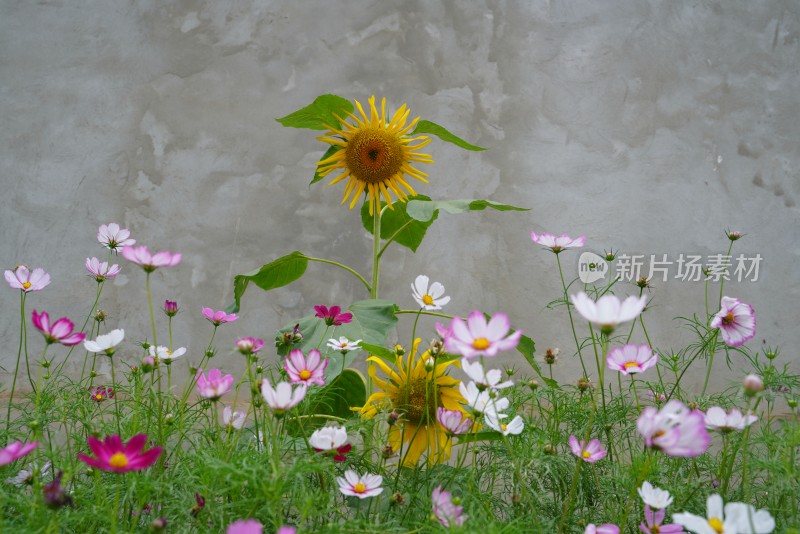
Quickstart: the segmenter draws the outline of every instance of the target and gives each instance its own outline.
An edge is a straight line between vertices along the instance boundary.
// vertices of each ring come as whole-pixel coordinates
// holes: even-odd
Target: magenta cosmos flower
[[[91,258],[87,258],[85,262],[85,266],[90,275],[98,282],[102,282],[107,279],[114,278],[121,271],[121,267],[116,264],[109,266],[109,262],[101,262],[96,256]]]
[[[274,389],[267,379],[263,379],[261,386],[261,392],[268,406],[275,412],[280,414],[292,408],[301,402],[305,396],[307,391],[307,386],[303,383],[299,384],[294,390],[289,382],[278,382]]]
[[[133,247],[126,247],[122,249],[122,256],[126,259],[141,266],[148,273],[155,271],[158,267],[165,267],[174,266],[180,263],[182,256],[180,253],[172,253],[168,251],[161,251],[154,254],[151,254],[146,246],[137,246]]]
[[[51,283],[50,275],[40,268],[36,268],[31,272],[26,265],[19,265],[13,271],[9,270],[5,270],[4,275],[5,279],[11,288],[23,290],[24,293],[35,291],[39,291]]]
[[[32,314],[32,320],[34,327],[38,329],[43,335],[47,344],[59,343],[66,346],[73,346],[82,342],[85,338],[87,334],[81,333],[73,333],[74,325],[68,318],[64,317],[60,318],[51,324],[49,316],[47,312],[38,313],[34,310]]]
[[[721,301],[721,310],[711,319],[710,327],[719,329],[724,342],[731,347],[738,347],[755,336],[756,328],[756,322],[753,306],[744,303],[735,298],[724,296]]]
[[[606,456],[607,452],[603,447],[601,443],[598,439],[594,439],[585,444],[584,441],[578,441],[577,437],[573,435],[569,439],[568,443],[574,455],[584,461],[591,463],[597,462]]]
[[[646,534],[685,534],[682,526],[678,524],[662,524],[665,517],[665,509],[654,510],[653,511],[649,505],[645,505],[645,521],[641,522],[639,527],[642,532]]]
[[[620,534],[620,530],[618,526],[614,524],[608,523],[602,525],[596,526],[593,524],[588,524],[583,534]]]
[[[226,314],[224,310],[215,311],[212,309],[207,307],[203,307],[202,312],[203,316],[213,324],[216,326],[226,323],[231,322],[238,320],[238,316],[234,313]]]
[[[432,491],[432,507],[433,513],[436,518],[444,527],[449,528],[456,526],[462,526],[464,522],[468,519],[467,515],[463,514],[463,507],[455,505],[452,501],[452,496],[450,492],[443,490],[441,484]]]
[[[382,476],[367,473],[361,476],[356,472],[352,470],[346,470],[343,477],[335,477],[341,493],[348,496],[354,496],[362,499],[379,495],[384,490],[381,486],[383,480]]]
[[[227,527],[226,534],[263,534],[263,525],[258,521],[254,519],[247,519],[245,520],[239,520],[231,524]]]
[[[607,365],[609,369],[618,371],[626,375],[640,373],[656,365],[658,359],[658,355],[653,353],[649,346],[645,344],[639,345],[628,344],[614,349],[607,354]]]
[[[557,254],[568,248],[578,248],[584,246],[586,239],[584,235],[574,239],[565,234],[558,236],[545,233],[539,234],[532,232],[531,235],[533,242],[551,250],[553,252]]]
[[[197,389],[198,393],[201,397],[213,400],[217,400],[223,395],[231,389],[234,379],[231,374],[223,375],[219,369],[214,368],[209,371],[207,376],[200,370],[198,370],[197,377]]]
[[[284,367],[292,383],[302,383],[306,385],[316,384],[321,386],[325,386],[324,371],[328,363],[328,359],[322,359],[319,350],[313,349],[309,352],[307,358],[300,349],[293,349],[286,359]]]
[[[514,349],[518,344],[522,334],[521,329],[509,335],[511,329],[507,314],[501,313],[494,314],[488,322],[482,312],[475,310],[468,317],[466,323],[459,317],[453,318],[446,333],[445,346],[448,352],[459,354],[466,358],[481,356],[494,357],[500,352]]]
[[[98,403],[108,399],[114,398],[114,392],[113,388],[109,387],[101,386],[96,386],[90,389],[90,396],[92,400]]]
[[[97,239],[100,244],[112,251],[119,251],[136,243],[136,240],[130,238],[130,230],[122,228],[116,223],[105,224],[100,226],[98,232]]]
[[[316,312],[315,316],[324,320],[328,326],[339,326],[343,324],[350,323],[353,316],[351,312],[341,313],[341,308],[338,306],[333,306],[329,309],[323,305],[318,305],[313,307]]]
[[[659,411],[654,407],[645,407],[637,422],[638,432],[643,436],[648,447],[659,449],[670,456],[685,457],[692,457],[700,455],[706,451],[710,443],[711,439],[705,427],[705,418],[703,413],[698,410],[690,410],[678,400],[670,400]]]
[[[740,431],[751,425],[759,418],[754,415],[744,415],[737,409],[732,409],[728,414],[720,407],[710,407],[705,415],[705,424],[708,429],[718,430],[722,432]]]
[[[155,463],[162,451],[162,447],[157,447],[144,451],[142,451],[147,441],[147,434],[139,434],[132,437],[126,445],[118,435],[107,436],[103,442],[92,436],[88,437],[87,443],[95,456],[94,457],[79,453],[78,458],[85,463],[102,470],[120,473],[145,469]]]
[[[4,448],[0,450],[0,466],[8,464],[15,461],[20,458],[25,456],[38,447],[38,443],[36,442],[25,444],[21,442],[15,442],[8,445]]]

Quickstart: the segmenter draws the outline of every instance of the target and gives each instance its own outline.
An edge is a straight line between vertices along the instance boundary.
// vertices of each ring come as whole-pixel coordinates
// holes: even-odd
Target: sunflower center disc
[[[371,184],[385,183],[393,176],[399,173],[402,165],[402,146],[394,135],[384,130],[375,128],[366,128],[356,133],[347,145],[345,155],[347,166],[355,177],[364,182]]]
[[[425,424],[436,421],[436,412],[438,404],[438,400],[435,396],[435,390],[434,383],[423,379],[412,379],[409,383],[405,391],[400,391],[398,398],[398,402],[397,411],[403,413],[406,419],[411,423],[416,425]],[[427,418],[426,415],[426,406],[427,408]]]

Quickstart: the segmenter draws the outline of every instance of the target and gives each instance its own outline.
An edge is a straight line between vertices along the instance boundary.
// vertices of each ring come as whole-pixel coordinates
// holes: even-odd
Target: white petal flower
[[[343,477],[335,477],[341,493],[345,495],[357,497],[361,499],[378,495],[384,490],[381,486],[383,480],[382,476],[367,473],[361,476],[356,472],[352,470],[346,470]]]
[[[513,381],[499,382],[502,378],[502,372],[498,369],[493,369],[485,372],[482,364],[477,360],[471,364],[467,358],[462,358],[461,362],[463,371],[478,385],[479,389],[487,389],[498,390],[513,386]]]
[[[441,283],[435,282],[428,287],[429,283],[429,278],[424,275],[419,275],[411,286],[412,290],[412,296],[421,307],[427,311],[439,310],[450,301],[450,296],[444,296],[445,288]]]
[[[688,513],[673,514],[672,520],[697,534],[738,534],[742,532],[739,528],[743,504],[739,503],[730,503],[723,507],[723,501],[721,495],[713,494],[707,498],[707,516],[703,517]]]
[[[720,432],[740,431],[757,421],[758,417],[754,415],[749,415],[745,416],[737,409],[733,409],[730,413],[726,413],[721,407],[710,407],[705,416],[705,423],[707,428],[722,431]]]
[[[226,406],[223,411],[223,421],[225,426],[230,427],[237,430],[241,430],[244,426],[245,421],[246,417],[246,413],[237,411],[233,411],[230,406]]]
[[[655,509],[664,509],[672,503],[673,498],[668,491],[652,486],[648,481],[644,481],[638,492],[644,503]]]
[[[330,348],[339,352],[348,352],[360,349],[359,345],[362,341],[361,339],[354,341],[350,341],[346,336],[340,336],[338,340],[333,338],[328,340],[327,346]]]
[[[88,340],[84,341],[84,346],[87,351],[95,353],[105,352],[110,355],[114,353],[114,348],[124,339],[124,329],[115,329],[106,334],[98,336],[95,340]]]
[[[644,295],[640,297],[631,296],[622,301],[614,295],[605,295],[596,302],[585,293],[581,292],[571,296],[571,300],[576,310],[588,321],[600,327],[606,331],[612,331],[617,325],[634,319],[640,315],[646,304],[648,297]]]
[[[264,379],[261,388],[262,395],[270,408],[279,413],[286,411],[300,403],[306,395],[307,387],[305,384],[299,384],[293,391],[291,383],[285,382],[281,382],[277,383],[274,390],[268,380]]]
[[[510,422],[506,423],[500,421],[500,417],[507,417],[503,414],[498,414],[486,413],[485,420],[488,426],[506,436],[510,435],[518,435],[524,430],[524,423],[521,417],[517,415]]]
[[[151,357],[156,357],[160,360],[168,364],[184,355],[187,349],[182,347],[172,350],[165,346],[153,346],[151,345],[148,350]]]
[[[496,415],[498,419],[507,417],[505,414],[499,413],[508,408],[510,401],[506,398],[497,398],[492,395],[493,391],[487,390],[481,391],[474,381],[471,381],[466,387],[462,381],[459,385],[460,392],[467,402],[467,405],[475,412],[479,414],[489,414]]]
[[[313,432],[309,439],[309,444],[315,449],[323,451],[334,450],[345,444],[348,438],[347,432],[344,427],[327,426],[319,429]]]

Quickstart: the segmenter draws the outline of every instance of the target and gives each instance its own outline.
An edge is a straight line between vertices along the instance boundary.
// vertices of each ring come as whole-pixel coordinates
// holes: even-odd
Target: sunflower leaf
[[[482,151],[487,149],[469,143],[453,134],[444,127],[427,120],[420,120],[414,130],[410,135],[425,134],[425,133],[435,135],[442,140],[456,145],[467,150],[474,151]]]
[[[389,239],[393,237],[393,241],[415,252],[423,240],[428,229],[438,217],[437,213],[428,220],[423,221],[410,217],[407,212],[407,203],[397,201],[392,204],[392,209],[384,211],[381,217],[381,239]],[[369,202],[364,202],[361,209],[361,217],[364,228],[372,235],[373,218],[369,213]],[[431,201],[429,197],[422,195],[416,195],[408,199],[413,200]],[[381,202],[382,209],[387,203]]]
[[[540,368],[534,358],[535,348],[535,343],[529,336],[522,335],[518,344],[517,349],[523,356],[539,377],[548,382],[550,379],[543,376]]]
[[[522,208],[486,200],[474,200],[470,199],[442,201],[420,200],[415,199],[409,201],[405,211],[410,217],[419,221],[426,222],[431,220],[438,216],[439,209],[452,214],[457,214],[472,211],[481,211],[487,208],[491,208],[498,211],[529,211],[529,208]]]
[[[341,124],[337,116],[342,119],[354,111],[354,106],[350,101],[336,95],[326,94],[316,98],[313,103],[290,114],[284,117],[275,119],[285,127],[290,127],[317,130],[326,130],[330,127],[340,128]]]
[[[340,149],[341,147],[333,145],[328,148],[319,161],[323,161],[333,155],[336,151]],[[324,179],[324,176],[320,174],[318,166],[313,178],[309,184],[309,186],[314,184]]]
[[[300,251],[295,251],[248,273],[234,276],[234,302],[226,308],[226,313],[235,313],[239,311],[241,299],[249,283],[252,282],[257,286],[266,291],[285,286],[301,278],[305,272],[309,261]]]
[[[382,346],[363,343],[361,343],[360,347],[367,352],[372,356],[378,356],[394,365],[396,356],[395,352]]]
[[[363,375],[357,370],[348,368],[343,371],[335,378],[327,382],[325,387],[311,389],[308,397],[309,401],[308,415],[300,417],[291,417],[286,419],[287,431],[294,436],[301,436],[303,432],[307,433],[325,425],[332,420],[351,419],[355,413],[351,408],[363,406],[366,402],[366,381]],[[300,424],[302,418],[302,428]]]

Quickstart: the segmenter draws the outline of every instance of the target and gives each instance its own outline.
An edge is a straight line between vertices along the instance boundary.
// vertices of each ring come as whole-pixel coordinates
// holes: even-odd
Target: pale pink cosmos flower
[[[154,254],[151,254],[146,246],[137,246],[133,247],[126,247],[122,249],[122,256],[126,259],[141,266],[147,273],[153,272],[160,267],[165,267],[174,266],[180,263],[182,256],[180,253],[172,253],[168,251],[161,251]]]
[[[225,427],[240,430],[244,427],[245,422],[246,418],[246,413],[237,411],[233,411],[230,406],[226,406],[223,411],[223,421]]]
[[[39,291],[51,283],[50,275],[41,268],[36,268],[31,272],[26,265],[19,265],[13,270],[5,270],[4,275],[5,279],[11,288],[15,289],[19,289],[26,293],[34,291]]]
[[[533,242],[551,250],[553,252],[557,254],[568,248],[575,248],[584,247],[586,240],[585,235],[574,239],[566,234],[562,234],[561,236],[557,236],[545,233],[539,234],[532,232],[531,235]]]
[[[114,278],[121,271],[121,267],[116,264],[109,266],[109,262],[101,262],[96,256],[91,258],[87,258],[85,262],[85,266],[90,275],[94,277],[97,282],[102,282],[107,279]]]
[[[432,505],[433,513],[436,518],[444,527],[449,528],[456,526],[462,526],[469,517],[463,513],[463,506],[456,506],[452,501],[452,496],[450,492],[443,490],[441,484],[433,490],[432,497]]]
[[[9,464],[25,456],[38,447],[38,442],[24,444],[21,442],[15,442],[8,445],[4,448],[0,450],[0,466]]]
[[[685,457],[695,457],[705,452],[710,444],[711,439],[705,427],[705,418],[703,413],[698,410],[690,410],[678,400],[670,400],[659,411],[654,407],[645,407],[637,421],[637,430],[643,436],[648,447],[659,449],[670,456]]]
[[[707,428],[723,432],[740,431],[757,421],[758,417],[754,415],[744,415],[737,409],[732,409],[728,414],[720,407],[710,407],[705,415],[705,423]]]
[[[223,375],[219,369],[214,368],[209,371],[207,376],[199,369],[197,373],[197,381],[196,385],[198,393],[201,397],[213,400],[216,400],[229,391],[232,386],[234,379],[231,374]]]
[[[64,317],[60,318],[51,324],[49,316],[47,312],[37,313],[35,309],[32,314],[32,323],[43,335],[47,344],[59,343],[65,346],[74,346],[84,341],[86,334],[77,332],[73,333],[74,325],[68,318]]]
[[[422,308],[428,311],[440,310],[444,306],[450,301],[450,296],[444,296],[445,288],[441,283],[435,282],[429,286],[429,278],[425,275],[419,275],[411,285],[413,298]]]
[[[685,534],[685,532],[680,524],[662,524],[665,517],[665,510],[663,509],[652,510],[650,505],[646,504],[644,513],[645,515],[645,521],[641,522],[639,527],[642,532],[646,534]]]
[[[465,357],[461,361],[463,371],[475,382],[479,389],[487,389],[495,391],[513,386],[513,381],[501,382],[502,378],[502,372],[498,369],[493,369],[485,372],[483,365],[478,361],[472,364]]]
[[[593,463],[602,459],[606,456],[607,452],[603,447],[601,442],[597,439],[593,439],[586,444],[584,441],[578,441],[577,436],[571,435],[568,442],[573,454],[585,462]]]
[[[593,524],[588,524],[583,534],[620,534],[620,530],[618,526],[614,524],[608,523],[602,525],[596,526]]]
[[[646,294],[640,297],[630,296],[622,302],[616,295],[604,295],[595,302],[584,291],[570,297],[575,308],[584,319],[600,327],[604,332],[609,333],[619,324],[632,320],[639,316],[645,307],[647,300]]]
[[[231,524],[227,527],[226,534],[263,534],[263,525],[258,520],[252,519],[247,519],[245,520],[238,520]]]
[[[173,361],[183,356],[188,350],[184,347],[180,347],[171,351],[168,346],[155,346],[151,345],[148,350],[149,355],[154,358],[158,358],[158,360],[170,365]]]
[[[113,251],[119,251],[136,243],[136,240],[130,238],[130,231],[127,229],[123,229],[116,223],[104,224],[99,227],[97,238],[98,242],[103,246]]]
[[[503,313],[496,313],[488,322],[482,312],[475,310],[468,317],[466,323],[459,317],[453,317],[445,341],[446,350],[451,353],[461,354],[464,358],[472,358],[478,356],[495,357],[499,352],[515,349],[522,335],[521,329],[509,334],[511,328],[508,316]]]
[[[748,395],[754,395],[764,390],[764,385],[763,381],[759,376],[752,374],[748,374],[743,380],[743,387],[745,391]]]
[[[445,428],[450,434],[459,435],[464,434],[470,431],[473,425],[472,419],[465,417],[464,413],[458,410],[449,410],[443,407],[437,407],[437,419],[441,426]]]
[[[354,496],[362,499],[379,495],[383,490],[382,486],[383,476],[366,473],[362,476],[352,470],[346,470],[343,477],[335,477],[341,493],[347,496]]]
[[[647,344],[638,345],[628,344],[621,347],[615,348],[608,353],[606,361],[609,369],[618,371],[626,375],[640,373],[656,365],[659,356],[653,352]]]
[[[241,338],[236,341],[235,345],[237,349],[241,354],[246,355],[252,355],[257,353],[263,348],[264,344],[263,339],[258,338],[250,337]]]
[[[355,341],[350,341],[346,336],[340,336],[338,340],[334,338],[328,340],[327,347],[343,353],[361,349],[359,345],[363,340],[359,339]]]
[[[215,311],[212,308],[204,307],[203,306],[202,311],[203,316],[209,321],[216,326],[226,323],[231,322],[238,320],[238,316],[234,313],[228,314],[223,310]]]
[[[716,313],[710,323],[710,328],[719,328],[723,340],[729,347],[738,347],[755,336],[756,328],[756,322],[754,310],[752,306],[744,303],[735,298],[724,296],[721,300],[721,307],[720,311]]]
[[[328,358],[323,360],[319,351],[315,349],[311,350],[306,358],[301,349],[293,349],[285,361],[284,368],[289,376],[290,380],[294,383],[302,383],[306,385],[317,384],[315,385],[325,386],[324,371],[328,363]]]
[[[263,379],[261,386],[261,392],[268,406],[275,412],[280,414],[292,408],[301,402],[306,395],[307,387],[304,383],[299,384],[294,390],[289,382],[278,382],[274,389],[267,379]]]

